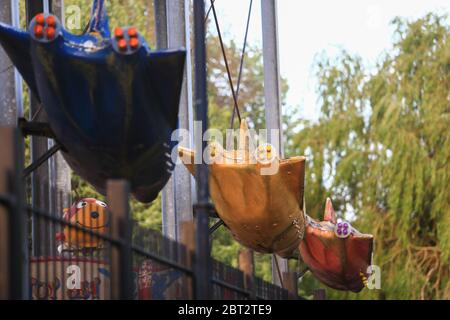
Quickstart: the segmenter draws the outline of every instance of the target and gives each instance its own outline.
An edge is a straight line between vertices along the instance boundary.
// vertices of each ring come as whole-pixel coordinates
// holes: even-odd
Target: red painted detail
[[[119,40],[117,44],[119,49],[123,51],[125,51],[127,48],[127,43],[125,39],[120,39],[122,40]]]
[[[139,45],[139,39],[135,38],[131,38],[129,42],[129,43],[131,47],[131,48],[136,49]]]
[[[42,38],[44,34],[43,29],[44,28],[40,25],[36,25],[34,28],[34,34],[36,38]]]
[[[40,25],[44,25],[45,21],[45,17],[44,14],[41,13],[41,14],[36,15],[35,19],[36,23]]]
[[[45,29],[45,31],[47,39],[51,40],[55,38],[56,31],[53,27],[49,27]]]
[[[134,27],[130,27],[128,30],[128,35],[132,38],[137,37],[138,33],[136,28]]]
[[[115,28],[114,33],[115,37],[118,38],[123,38],[124,34],[124,33],[123,29],[118,27],[119,28]]]
[[[56,24],[56,20],[54,16],[48,16],[47,19],[47,25],[50,27],[55,27]]]

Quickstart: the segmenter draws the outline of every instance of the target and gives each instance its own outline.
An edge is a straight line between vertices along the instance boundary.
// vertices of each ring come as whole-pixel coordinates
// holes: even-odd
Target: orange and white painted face
[[[101,234],[105,234],[108,225],[107,216],[107,205],[103,202],[93,198],[85,198],[77,202],[69,209],[65,211],[63,218],[68,221],[74,226],[88,229]],[[64,232],[64,242],[73,247],[83,248],[84,247],[98,247],[102,241],[94,236],[75,228],[71,226],[69,227],[65,227]]]

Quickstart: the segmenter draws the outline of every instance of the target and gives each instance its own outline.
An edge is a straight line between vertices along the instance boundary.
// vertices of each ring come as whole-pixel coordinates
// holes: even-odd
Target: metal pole
[[[297,300],[298,298],[298,277],[296,272],[285,272],[283,275],[283,283],[285,284],[285,288],[288,292],[288,299],[291,300]]]
[[[209,220],[209,197],[208,174],[208,167],[204,160],[201,164],[196,164],[197,198],[197,203],[194,208],[197,222],[197,231],[196,252],[197,256],[196,263],[196,272],[195,287],[197,299],[210,299],[211,276],[209,238],[209,228],[208,224]],[[204,18],[205,16],[205,5],[204,0],[195,0],[194,5],[195,67],[195,98],[196,120],[201,124],[201,130],[195,138],[195,150],[198,155],[202,155],[206,147],[206,141],[203,141],[203,134],[206,130],[208,126],[207,118],[208,114],[207,86],[206,63],[206,39]]]
[[[15,85],[16,107],[16,113],[18,118],[23,117],[23,91],[22,89],[23,81],[21,76],[17,69],[14,70]],[[12,25],[17,28],[20,28],[20,8],[19,1],[11,0],[12,4],[11,3]]]
[[[16,104],[15,85],[15,72],[12,63],[4,50],[0,46],[0,121],[0,125],[9,125],[14,126],[17,122]],[[11,25],[13,21],[12,16],[12,10],[11,1],[0,1],[0,21]]]
[[[156,33],[156,40],[157,44],[156,45],[157,49],[165,49],[168,47],[167,32],[167,11],[166,0],[153,0],[154,6],[155,23]]]
[[[47,162],[40,166],[32,175],[32,207],[47,211],[50,211],[49,174],[49,163]],[[54,242],[54,235],[50,234],[53,230],[49,230],[45,224],[37,219],[34,219],[32,224],[33,254],[37,256],[56,254],[56,246]],[[36,15],[51,7],[51,1],[43,0],[39,1],[33,0],[26,0],[26,16],[27,26]],[[31,137],[31,162],[33,162],[45,153],[48,149],[48,139],[39,137]],[[47,122],[45,111],[41,108],[38,100],[37,100],[30,91],[30,118],[34,117],[36,121]],[[35,117],[38,111],[40,113]],[[45,242],[48,246],[44,246]]]
[[[176,166],[171,178],[163,190],[162,205],[163,219],[163,233],[176,241],[180,239],[180,225],[185,221],[190,221],[193,219],[191,189],[191,176],[184,165],[180,164]],[[183,0],[167,0],[167,32],[168,48],[190,47],[189,26],[189,1]],[[180,99],[179,122],[179,128],[191,131],[193,124],[192,99],[192,82],[190,54],[189,48],[187,48],[187,61],[185,69],[182,90]],[[190,141],[180,141],[180,145],[184,147],[190,147]]]
[[[162,234],[172,239],[177,240],[177,236],[176,225],[177,225],[176,206],[174,198],[175,190],[174,181],[172,176],[162,191]],[[153,0],[154,8],[157,49],[159,50],[168,48],[167,11],[167,4],[166,0]]]
[[[277,0],[261,0],[263,44],[264,76],[265,109],[266,121],[266,127],[268,131],[268,142],[272,144],[279,153],[280,157],[284,156],[283,144],[282,125],[281,99],[280,88],[279,54],[278,49]],[[277,259],[281,274],[288,271],[288,261],[275,256],[272,260],[272,272],[273,284],[282,285],[278,273],[274,259]]]
[[[70,207],[71,203],[71,199],[70,195],[71,189],[71,172],[70,168],[62,156],[60,151],[56,155],[49,159],[50,191],[50,212],[58,216],[62,216],[64,208]],[[64,13],[64,0],[54,0],[52,4],[53,8],[52,12],[59,18],[63,25],[65,24]],[[48,148],[51,149],[55,144],[54,139],[48,139]]]
[[[254,283],[254,254],[252,250],[247,248],[245,248],[239,251],[238,261],[239,269],[243,272],[244,276],[244,288],[250,292],[250,299],[253,300],[255,299],[256,295]]]
[[[195,253],[196,239],[196,227],[194,221],[187,221],[182,223],[181,222],[180,231],[181,229],[180,236],[181,243],[185,246],[184,259],[181,260],[186,266],[192,269],[194,264],[193,260],[193,254]],[[195,298],[193,287],[194,289],[194,283],[192,277],[184,276],[182,282],[183,297],[190,300]]]
[[[132,237],[132,222],[130,217],[129,200],[129,194],[130,190],[128,181],[122,180],[109,180],[107,183],[107,197],[112,225],[111,226],[112,235],[116,240],[120,240],[122,243],[113,246],[112,255],[112,280],[112,300],[131,300],[134,298],[133,289],[132,251],[131,247]]]

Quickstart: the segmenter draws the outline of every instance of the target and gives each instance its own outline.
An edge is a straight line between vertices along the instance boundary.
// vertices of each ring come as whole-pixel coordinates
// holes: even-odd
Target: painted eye
[[[97,205],[107,208],[105,207],[107,207],[106,203],[105,203],[101,201],[96,200],[98,201],[96,201]]]
[[[82,201],[77,204],[76,208],[79,209],[83,208],[87,206],[87,202]]]
[[[350,223],[346,222],[347,221],[342,221],[338,223],[337,224],[335,227],[335,233],[337,237],[342,238],[347,238],[352,232]]]

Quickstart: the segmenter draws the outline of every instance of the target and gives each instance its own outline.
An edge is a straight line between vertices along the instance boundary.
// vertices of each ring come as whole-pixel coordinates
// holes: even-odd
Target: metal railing
[[[67,299],[89,300],[112,299],[198,299],[197,279],[199,270],[211,275],[206,283],[212,299],[279,299],[298,298],[296,292],[284,289],[254,277],[251,254],[240,256],[240,271],[211,258],[209,249],[196,248],[198,233],[194,222],[186,222],[182,227],[181,244],[164,237],[159,232],[135,225],[130,216],[128,182],[120,180],[109,181],[107,187],[107,199],[108,207],[104,210],[94,204],[96,209],[83,210],[83,204],[87,209],[90,204],[81,202],[80,209],[64,214],[56,214],[33,208],[25,202],[21,155],[22,151],[20,136],[16,128],[0,128],[3,154],[0,158],[0,299],[62,300]],[[202,261],[208,261],[209,270],[204,270],[205,266],[197,264]],[[38,244],[41,250],[34,250]]]

